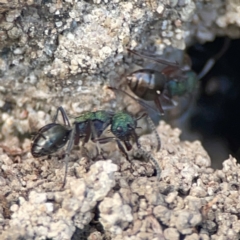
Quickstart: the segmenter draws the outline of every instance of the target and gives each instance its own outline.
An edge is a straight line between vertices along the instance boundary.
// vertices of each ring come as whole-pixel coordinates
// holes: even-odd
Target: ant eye
[[[118,133],[122,132],[122,127],[117,127],[117,132],[120,132]]]

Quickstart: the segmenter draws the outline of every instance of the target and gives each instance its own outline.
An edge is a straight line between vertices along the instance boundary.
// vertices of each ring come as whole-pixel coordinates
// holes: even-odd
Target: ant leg
[[[164,91],[159,97],[159,101],[164,104],[164,105],[166,109],[171,109],[177,106],[179,104],[173,100],[167,91]]]
[[[164,111],[161,104],[159,97],[158,95],[154,100],[155,104],[159,110],[159,111],[161,115],[164,115]]]
[[[89,121],[87,123],[86,130],[86,134],[83,140],[82,146],[86,145],[84,144],[88,142],[90,138],[92,133],[91,124],[93,122]]]
[[[161,72],[163,74],[169,79],[174,78],[186,79],[186,76],[184,75],[184,71],[179,67],[172,66],[168,66],[164,68]]]
[[[136,118],[136,122],[137,121],[143,118],[144,116],[145,118],[148,114],[145,112],[143,112],[140,116]]]
[[[141,146],[138,140],[139,137],[138,136],[136,133],[135,128],[134,128],[129,125],[128,124],[128,128],[132,129],[131,130],[131,135],[134,139],[138,148],[141,148]],[[132,146],[129,141],[124,141],[124,143],[128,151],[130,151],[132,148]],[[140,117],[136,118],[136,121],[142,118],[148,114],[144,112]]]
[[[55,123],[57,119],[58,115],[58,111],[59,112],[61,107],[59,107],[58,106],[57,111],[53,119],[53,123]]]
[[[105,158],[102,151],[101,147],[99,145],[99,141],[97,140],[98,138],[96,130],[92,121],[90,119],[87,124],[87,131],[86,131],[87,133],[85,137],[82,145],[84,146],[85,143],[89,141],[90,137],[92,137],[93,142],[96,142],[98,154],[100,154],[104,160]]]
[[[155,112],[159,112],[157,110],[148,104],[143,101],[144,100],[138,99],[129,94],[125,91],[121,89],[118,89],[113,87],[107,86],[108,89],[115,91],[119,91],[123,93],[131,98],[147,109],[150,109]],[[162,115],[164,114],[162,109],[162,113],[161,110],[161,109],[158,110],[160,110],[160,114]]]
[[[151,129],[154,133],[157,140],[157,152],[160,151],[161,147],[161,140],[159,135],[153,122],[149,116],[147,115],[146,117],[148,122]]]
[[[128,155],[120,141],[117,139],[115,139],[116,143],[117,143],[118,147],[120,150],[125,156],[128,161],[130,161]]]
[[[132,149],[132,146],[130,142],[125,140],[126,141],[123,141],[125,146],[128,152],[129,151]]]
[[[59,111],[61,112],[62,118],[64,122],[64,126],[65,125],[70,127],[70,123],[66,113],[64,109],[63,110],[63,106],[62,108],[61,106],[57,108],[57,112],[53,119],[53,123],[55,123],[57,119]]]
[[[161,142],[159,134],[158,134],[155,126],[153,122],[150,117],[149,117],[147,113],[144,112],[141,116],[136,119],[137,120],[142,119],[140,118],[146,117],[147,120],[149,125],[150,125],[151,130],[153,131],[156,137],[157,141],[157,153],[161,148]],[[138,142],[138,137],[135,131],[133,131],[133,135],[137,144],[138,148],[141,148],[140,144]]]
[[[138,137],[135,131],[133,131],[132,135],[134,138],[138,148],[138,152],[147,160],[151,160],[152,162],[155,166],[157,173],[157,178],[159,181],[161,173],[161,169],[156,159],[152,157],[152,155],[150,153],[143,150],[139,142],[138,141]],[[117,140],[116,140],[118,144],[119,149],[126,155],[128,154],[126,152],[120,142]],[[140,117],[144,117],[143,116],[148,114],[145,113]],[[129,161],[128,156],[127,156],[127,160]]]
[[[61,189],[63,189],[66,183],[67,178],[68,164],[70,152],[72,150],[74,142],[74,140],[76,132],[76,124],[74,124],[74,126],[72,130],[71,131],[68,144],[65,154],[64,163],[65,161],[65,169],[63,183]]]
[[[113,137],[107,137],[103,138],[97,138],[92,141],[96,142],[98,141],[100,144],[104,144],[110,142],[110,141],[116,139]]]
[[[138,52],[135,50],[127,49],[130,53],[134,54],[142,58],[145,58],[158,63],[171,66],[175,67],[180,68],[179,64],[177,63],[171,62],[163,59],[157,58],[158,57],[151,54],[147,54],[149,55],[142,54]]]
[[[135,140],[138,148],[138,152],[147,160],[151,160],[152,162],[155,166],[157,173],[157,178],[159,181],[161,173],[161,169],[156,159],[152,157],[152,155],[150,153],[143,150],[139,142],[138,141],[138,137],[135,131],[132,132],[134,133],[132,133]],[[160,150],[161,144],[160,138],[157,132],[154,124],[150,118],[147,114],[148,113],[144,113],[139,117],[136,119],[140,119],[145,116],[147,117],[147,119],[154,129],[153,131],[155,132],[158,143],[157,150],[158,151]]]
[[[216,61],[222,57],[229,47],[231,41],[229,37],[225,38],[224,44],[222,48],[219,53],[218,53],[207,61],[200,73],[198,74],[197,79],[199,80],[201,79],[209,72],[216,62]]]
[[[129,159],[128,155],[125,150],[123,146],[119,140],[114,137],[105,137],[107,138],[96,139],[93,141],[97,141],[102,144],[107,143],[110,141],[115,140],[118,146],[118,147],[120,150],[125,156],[128,161],[129,161]]]
[[[154,159],[150,153],[145,151],[141,148],[138,149],[138,150],[141,155],[147,160],[150,160],[153,164],[155,167],[157,174],[157,179],[160,180],[161,173],[161,169],[157,160],[155,158]]]
[[[179,119],[187,113],[187,111],[193,103],[194,98],[194,94],[192,93],[187,93],[186,95],[182,97],[184,101],[185,98],[186,100],[186,104],[182,105],[182,104],[180,101],[178,104],[179,108],[174,108],[172,112],[170,112],[171,120]]]

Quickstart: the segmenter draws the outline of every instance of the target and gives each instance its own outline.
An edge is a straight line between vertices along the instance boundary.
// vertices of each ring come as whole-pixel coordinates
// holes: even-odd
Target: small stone
[[[20,38],[21,34],[22,36],[22,30],[18,28],[14,27],[7,32],[9,37],[9,38],[13,39],[17,39]]]
[[[6,21],[8,22],[12,22],[18,17],[20,17],[18,16],[22,13],[21,12],[20,10],[15,10],[11,11],[8,11],[6,15]]]
[[[166,240],[178,240],[180,238],[180,234],[177,229],[173,228],[166,228],[164,231],[164,236]]]
[[[162,14],[164,10],[164,6],[165,5],[159,4],[156,10],[159,14]]]

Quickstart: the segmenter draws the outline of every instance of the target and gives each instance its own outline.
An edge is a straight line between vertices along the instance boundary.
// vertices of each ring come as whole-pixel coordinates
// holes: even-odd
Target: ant
[[[130,53],[149,60],[166,66],[160,71],[148,68],[139,69],[133,72],[126,76],[128,86],[131,90],[139,99],[137,99],[132,96],[130,96],[143,105],[141,99],[148,101],[154,101],[159,113],[164,116],[164,111],[162,105],[164,103],[174,107],[176,105],[173,100],[174,96],[179,97],[183,96],[187,94],[192,94],[196,88],[200,79],[202,79],[209,71],[213,66],[218,59],[225,53],[228,48],[230,43],[230,39],[226,38],[223,46],[219,53],[212,58],[208,60],[202,70],[198,75],[188,66],[184,68],[177,63],[167,61],[156,56],[157,55],[139,53],[138,51],[127,49]],[[125,91],[121,90],[123,92],[129,96]]]
[[[75,118],[72,128],[65,110],[61,107],[58,107],[52,123],[46,125],[40,129],[33,139],[31,149],[32,157],[39,157],[48,155],[53,153],[64,147],[68,141],[68,144],[65,153],[65,171],[63,183],[61,188],[64,188],[66,181],[69,155],[74,145],[78,145],[80,140],[83,139],[83,147],[90,139],[95,142],[104,143],[115,140],[120,150],[126,157],[129,161],[128,155],[121,142],[123,142],[127,150],[129,152],[132,148],[130,141],[131,137],[136,143],[138,148],[144,157],[151,160],[156,165],[158,180],[160,177],[160,168],[156,160],[148,153],[143,150],[138,140],[138,136],[135,130],[137,127],[137,120],[148,115],[145,113],[137,118],[132,117],[130,114],[123,112],[114,113],[109,111],[102,110],[94,112],[86,112]],[[111,131],[115,137],[100,138],[103,132],[108,126],[111,126]],[[60,111],[64,124],[60,124],[56,123]],[[158,147],[160,150],[160,142]],[[160,141],[159,136],[157,141]]]

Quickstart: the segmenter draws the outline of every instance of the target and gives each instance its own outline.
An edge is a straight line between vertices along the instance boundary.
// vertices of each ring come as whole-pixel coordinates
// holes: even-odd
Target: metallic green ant
[[[103,110],[92,112],[86,112],[75,118],[72,128],[71,126],[65,110],[61,107],[59,107],[52,123],[46,125],[40,129],[32,141],[31,152],[34,157],[39,157],[48,155],[57,151],[62,148],[68,143],[65,153],[65,172],[62,187],[63,189],[66,183],[69,156],[73,146],[79,144],[80,139],[84,139],[82,145],[86,144],[90,139],[95,142],[104,143],[115,140],[119,148],[129,161],[128,155],[120,141],[124,142],[127,151],[131,150],[132,146],[130,142],[131,137],[135,140],[137,147],[141,150],[143,157],[152,160],[156,167],[158,180],[160,177],[160,168],[156,160],[142,149],[138,141],[138,137],[135,131],[137,124],[137,120],[145,116],[145,114],[135,120],[130,114],[121,112],[115,113]],[[115,137],[105,138],[100,138],[104,130],[111,125],[111,131]],[[64,124],[60,124],[56,123],[59,111],[61,113]]]
[[[209,59],[202,70],[198,75],[191,70],[190,64],[185,68],[181,67],[178,63],[170,62],[151,54],[143,54],[138,52],[138,51],[127,49],[130,53],[149,60],[166,66],[160,71],[155,70],[146,68],[135,71],[127,75],[127,83],[132,92],[138,97],[146,101],[154,101],[157,108],[160,114],[164,114],[162,103],[172,107],[176,106],[173,100],[174,97],[180,97],[188,94],[192,95],[194,91],[197,87],[200,79],[202,79],[209,71],[213,66],[218,59],[226,52],[230,43],[230,39],[226,38],[224,45],[220,52],[213,57],[214,58]],[[137,98],[136,101],[140,101]]]

